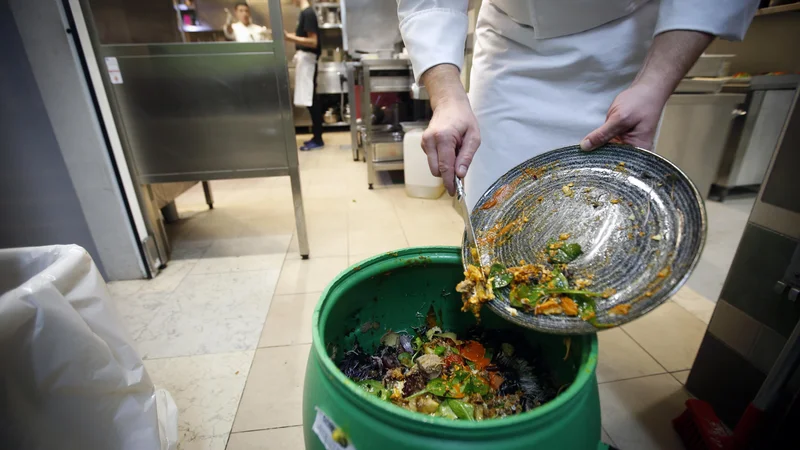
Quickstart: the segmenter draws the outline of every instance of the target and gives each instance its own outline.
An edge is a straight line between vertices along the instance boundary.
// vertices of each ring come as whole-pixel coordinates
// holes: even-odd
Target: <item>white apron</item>
[[[295,78],[294,101],[294,105],[298,106],[311,107],[313,102],[314,85],[313,87],[317,56],[309,52],[297,50],[293,58],[295,65]]]
[[[489,1],[483,1],[478,18],[469,96],[480,127],[482,143],[470,167],[466,180],[466,193],[471,209],[489,186],[509,169],[534,156],[552,149],[579,143],[582,138],[604,122],[609,106],[615,97],[632,82],[643,62],[651,42],[658,16],[659,1],[649,1],[631,14],[592,29],[565,36],[537,39],[532,28],[513,20]],[[576,11],[564,10],[563,14],[575,15]]]

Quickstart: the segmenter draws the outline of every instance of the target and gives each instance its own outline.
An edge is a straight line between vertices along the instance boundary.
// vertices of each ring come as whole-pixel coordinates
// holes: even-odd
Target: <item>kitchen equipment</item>
[[[734,122],[724,149],[718,173],[714,182],[715,192],[722,202],[731,190],[740,187],[752,188],[762,183],[774,150],[784,129],[793,105],[796,93],[800,88],[800,75],[783,75],[781,76],[755,76],[751,78],[747,90],[747,97],[740,110],[740,115]]]
[[[370,140],[372,148],[372,162],[402,162],[403,156],[403,132],[390,131],[388,132],[381,132],[373,133]]]
[[[764,448],[756,445],[771,411],[775,407],[782,395],[784,388],[796,371],[800,363],[800,321],[785,344],[754,399],[748,406],[731,433],[717,416],[709,403],[696,399],[690,399],[686,401],[687,410],[680,416],[673,420],[673,426],[680,436],[687,448],[702,450],[743,450],[753,448]]]
[[[324,123],[329,124],[333,124],[339,121],[338,120],[338,119],[335,112],[333,107],[331,107],[324,113],[323,118]]]
[[[342,115],[342,120],[345,122],[350,122],[350,106],[349,104],[345,104],[344,107],[344,111]]]
[[[441,319],[443,328],[461,334],[476,322],[473,317],[460,311],[461,305],[454,287],[462,278],[461,260],[457,247],[426,247],[404,249],[382,254],[356,264],[333,280],[322,294],[312,320],[312,342],[303,388],[303,416],[305,448],[309,450],[338,449],[409,449],[432,450],[479,449],[505,450],[534,448],[538,450],[562,449],[593,450],[606,447],[600,443],[601,427],[598,389],[595,375],[598,355],[596,335],[576,336],[571,338],[568,352],[563,338],[521,329],[530,343],[539,347],[546,363],[556,375],[555,384],[564,388],[557,398],[534,410],[511,417],[473,422],[455,421],[408,411],[369,395],[342,373],[336,366],[356,338],[364,349],[371,352],[377,346],[382,335],[389,330],[412,330],[432,307]],[[482,325],[491,330],[509,330],[516,327],[489,313],[482,316]],[[348,445],[335,447],[331,434],[338,429],[338,435],[347,437]]]
[[[583,152],[576,146],[561,148],[534,157],[507,172],[486,191],[473,209],[471,218],[484,258],[509,266],[519,265],[520,259],[532,263],[541,261],[541,253],[549,241],[565,233],[569,234],[568,242],[579,243],[584,253],[568,266],[571,272],[593,277],[592,291],[617,290],[608,299],[597,299],[596,325],[603,328],[621,325],[645,314],[664,302],[682,286],[697,263],[705,241],[707,222],[703,200],[694,185],[678,167],[655,153],[629,146],[610,144],[591,152]],[[509,308],[508,288],[495,290],[496,299],[486,305],[495,313],[518,325],[550,333],[573,334],[595,333],[598,327],[577,317],[534,315]],[[609,312],[613,307],[629,303],[630,309],[627,314],[615,315]],[[465,244],[462,253],[465,262],[471,260]]]
[[[426,154],[422,151],[421,144],[423,132],[427,126],[427,122],[402,122],[401,126],[404,132],[403,144],[404,176],[405,191],[407,196],[415,198],[436,199],[440,197],[445,190],[442,179],[431,174],[429,168]]]
[[[411,70],[410,61],[393,59],[362,59],[361,64],[359,82],[363,89],[360,96],[362,117],[371,117],[373,113],[377,116],[381,110],[372,105],[371,100],[374,93],[390,92],[395,93],[408,93],[411,85]],[[402,143],[398,149],[399,153],[398,158],[390,161],[385,161],[378,162],[379,158],[366,154],[368,181],[368,187],[372,189],[379,171],[403,170],[402,155]],[[373,121],[365,120],[365,148],[368,154],[375,147],[371,145],[373,130]],[[400,120],[394,120],[396,126]]]
[[[710,79],[700,80],[696,79],[692,80],[684,79],[666,104],[653,150],[678,166],[693,182],[702,196],[706,198],[717,175],[730,129],[742,111],[740,107],[745,100],[745,95],[737,93],[718,93],[724,81]]]

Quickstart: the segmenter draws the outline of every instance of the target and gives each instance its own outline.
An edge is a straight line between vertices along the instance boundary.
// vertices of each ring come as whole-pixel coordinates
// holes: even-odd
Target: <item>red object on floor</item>
[[[673,419],[673,426],[681,438],[687,450],[746,450],[760,430],[760,426],[763,422],[764,412],[753,405],[749,405],[733,432],[728,429],[717,416],[709,403],[695,399],[690,399],[686,401],[687,410],[677,418]]]

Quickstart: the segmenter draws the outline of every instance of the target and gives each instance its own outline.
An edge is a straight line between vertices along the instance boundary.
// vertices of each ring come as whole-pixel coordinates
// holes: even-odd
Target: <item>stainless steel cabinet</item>
[[[712,183],[715,179],[719,168],[726,140],[739,106],[745,99],[745,94],[676,94],[669,99],[664,111],[660,129],[654,150],[674,163],[692,179],[701,195],[707,198]]]

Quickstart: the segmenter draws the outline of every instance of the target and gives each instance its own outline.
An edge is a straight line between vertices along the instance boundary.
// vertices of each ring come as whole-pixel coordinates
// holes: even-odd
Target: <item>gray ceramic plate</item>
[[[589,274],[594,276],[591,290],[597,292],[612,288],[617,292],[607,299],[598,299],[596,324],[601,328],[617,326],[641,316],[664,302],[682,286],[697,263],[705,241],[707,220],[703,200],[692,182],[674,164],[652,152],[629,146],[610,144],[592,152],[583,152],[576,146],[558,149],[537,156],[512,169],[495,182],[480,199],[470,217],[480,242],[484,259],[510,266],[519,265],[520,260],[538,263],[548,241],[566,232],[571,236],[567,241],[580,243],[584,254],[567,266],[575,278]],[[521,326],[550,333],[579,334],[596,332],[599,328],[577,317],[536,315],[519,310],[515,317],[509,312],[508,287],[495,291],[497,298],[485,305],[497,314]],[[631,304],[627,315],[610,314],[609,309],[621,304]],[[483,240],[494,233],[494,243]],[[462,249],[464,261],[468,261],[466,249]]]

